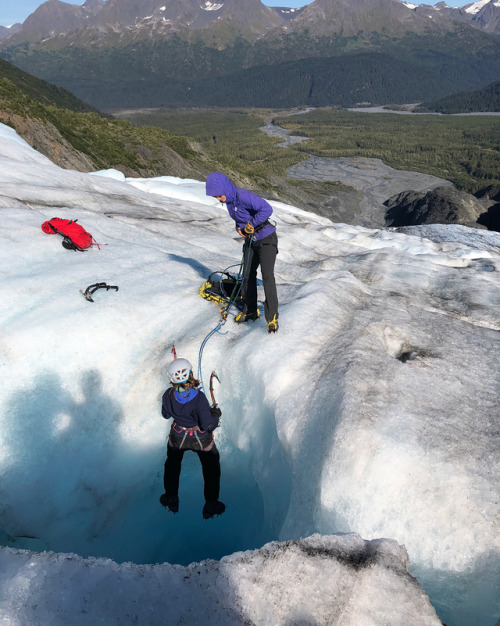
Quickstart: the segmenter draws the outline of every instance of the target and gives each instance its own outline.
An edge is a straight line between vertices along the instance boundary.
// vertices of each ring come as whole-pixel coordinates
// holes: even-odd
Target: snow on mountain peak
[[[208,11],[216,11],[221,9],[224,5],[224,3],[219,3],[213,2],[210,0],[206,0],[204,4],[199,7],[202,9]]]
[[[465,12],[469,13],[470,14],[475,14],[479,12],[484,6],[490,2],[490,0],[479,0],[479,1],[464,7]]]

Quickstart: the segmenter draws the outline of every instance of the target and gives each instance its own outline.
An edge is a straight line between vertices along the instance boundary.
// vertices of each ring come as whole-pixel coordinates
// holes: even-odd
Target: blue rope
[[[222,313],[222,317],[217,326],[209,332],[203,341],[200,348],[198,362],[198,378],[201,384],[201,388],[204,389],[202,370],[202,357],[204,349],[209,339],[216,333],[223,334],[227,333],[220,333],[220,330],[225,323],[231,307],[234,302],[238,297],[242,287],[244,278],[242,274],[242,268],[249,270],[249,263],[251,247],[251,241],[248,241],[247,250],[243,250],[243,256],[240,264],[240,268],[236,277],[236,281],[240,283],[236,294],[232,293],[228,302],[228,303]],[[225,272],[232,267],[236,267],[237,263],[226,268]],[[245,253],[247,253],[246,262],[245,261]]]
[[[204,389],[204,386],[202,372],[202,357],[204,349],[209,339],[216,333],[220,332],[220,330],[224,324],[226,320],[220,321],[218,325],[207,335],[201,345],[199,353],[198,366],[198,378],[201,384],[201,388]]]

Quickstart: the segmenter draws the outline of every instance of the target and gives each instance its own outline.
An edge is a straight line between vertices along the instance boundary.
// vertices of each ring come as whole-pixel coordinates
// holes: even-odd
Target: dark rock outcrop
[[[488,200],[496,202],[500,202],[500,186],[496,185],[492,185],[480,190],[474,194],[476,198]]]
[[[478,223],[484,226],[489,230],[493,231],[500,232],[500,202],[489,207],[478,219]]]
[[[386,217],[386,226],[395,227],[428,224],[460,224],[466,226],[480,228],[485,226],[477,221],[484,212],[484,204],[474,196],[450,186],[445,186],[426,191],[406,191],[391,197],[384,203],[387,208]]]

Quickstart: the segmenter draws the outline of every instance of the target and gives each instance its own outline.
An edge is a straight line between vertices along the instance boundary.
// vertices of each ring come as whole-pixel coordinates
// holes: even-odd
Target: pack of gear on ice
[[[41,227],[43,231],[48,234],[60,234],[63,238],[62,245],[67,249],[83,251],[95,244],[99,249],[99,245],[95,240],[76,220],[69,220],[56,217],[43,223]]]
[[[199,293],[204,299],[225,305],[230,301],[233,295],[240,291],[241,279],[226,272],[213,272],[199,290]],[[243,302],[242,298],[239,294],[233,302],[239,309],[243,306]]]

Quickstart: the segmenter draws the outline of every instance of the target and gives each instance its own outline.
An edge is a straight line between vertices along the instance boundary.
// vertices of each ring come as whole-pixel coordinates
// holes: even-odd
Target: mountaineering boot
[[[162,506],[168,508],[173,513],[177,513],[179,509],[179,500],[178,496],[169,496],[165,493],[160,496],[160,502]]]
[[[240,312],[235,318],[235,322],[240,324],[252,320],[254,321],[260,318],[260,313],[258,309],[257,310],[257,311],[253,313],[248,313]]]
[[[276,315],[275,314],[272,320],[268,322],[267,327],[268,333],[275,333],[277,332],[279,327],[278,324],[278,316]]]
[[[203,518],[206,520],[211,518],[217,515],[217,516],[222,515],[225,511],[225,504],[217,500],[210,502],[206,502],[203,509]]]

